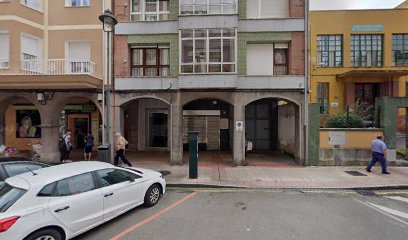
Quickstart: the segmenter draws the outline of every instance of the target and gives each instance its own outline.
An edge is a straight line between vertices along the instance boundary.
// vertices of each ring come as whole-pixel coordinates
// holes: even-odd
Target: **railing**
[[[9,67],[9,61],[7,60],[0,59],[0,69],[8,69]],[[1,3],[2,0],[0,0]]]
[[[95,76],[95,63],[88,61],[84,61],[64,59],[51,59],[47,60],[21,60],[21,73],[24,75],[44,75],[42,74],[51,75],[71,75],[84,74],[88,75]]]
[[[42,0],[21,0],[21,4],[28,7],[42,12],[43,11],[42,6],[43,8]]]

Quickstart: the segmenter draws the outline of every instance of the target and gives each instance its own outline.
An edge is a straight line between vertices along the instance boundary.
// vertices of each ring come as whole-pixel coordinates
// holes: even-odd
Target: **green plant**
[[[353,114],[341,113],[342,114],[331,115],[328,117],[325,123],[325,127],[328,128],[360,128],[364,127],[364,123],[363,118],[357,115]]]

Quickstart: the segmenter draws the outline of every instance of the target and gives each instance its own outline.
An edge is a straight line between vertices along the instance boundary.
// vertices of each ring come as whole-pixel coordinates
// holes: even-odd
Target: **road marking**
[[[400,211],[385,207],[375,204],[371,203],[367,203],[370,204],[372,206],[377,208],[383,211],[393,215],[408,219],[408,214],[404,212]]]
[[[184,198],[175,203],[170,206],[151,216],[136,224],[122,232],[117,235],[110,240],[117,240],[136,230],[138,228],[150,222],[167,212],[181,204],[191,198],[197,194],[197,192],[193,192]]]
[[[375,204],[369,203],[364,202],[356,199],[354,199],[354,200],[359,202],[373,209],[378,212],[383,214],[407,226],[408,226],[408,222],[406,222],[400,219],[385,211],[382,209],[388,209],[393,211],[397,211],[392,209],[391,209],[380,206]],[[399,212],[398,210],[397,212]],[[378,208],[379,207],[381,208]]]
[[[385,198],[391,199],[404,202],[407,203],[408,203],[408,198],[397,196],[386,196]]]

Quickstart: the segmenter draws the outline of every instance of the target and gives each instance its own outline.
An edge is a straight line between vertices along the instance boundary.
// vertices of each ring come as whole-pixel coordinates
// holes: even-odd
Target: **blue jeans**
[[[367,169],[367,170],[371,170],[372,167],[379,161],[380,161],[382,169],[382,173],[387,172],[387,165],[386,160],[383,154],[375,152],[372,152],[372,161],[368,164]]]

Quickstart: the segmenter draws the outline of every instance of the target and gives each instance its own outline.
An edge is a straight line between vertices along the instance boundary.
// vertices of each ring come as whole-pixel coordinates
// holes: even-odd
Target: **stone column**
[[[181,165],[182,163],[183,154],[182,137],[182,109],[180,105],[180,97],[181,96],[177,95],[170,107],[170,116],[171,120],[170,125],[170,163],[172,164],[176,164]]]
[[[59,126],[54,126],[50,124],[42,124],[41,127],[41,144],[42,146],[41,161],[48,162],[52,162],[56,163],[60,161],[60,154],[58,145],[59,139]]]
[[[243,106],[237,105],[239,106],[234,106],[234,122],[232,127],[234,132],[233,137],[233,150],[234,164],[238,166],[242,166],[246,164],[245,159],[244,150],[245,152],[245,106]],[[236,122],[238,121],[242,121],[243,123],[243,131],[236,131]]]
[[[5,134],[5,126],[4,124],[0,122],[0,146],[3,145],[5,145],[5,136],[4,138]]]

